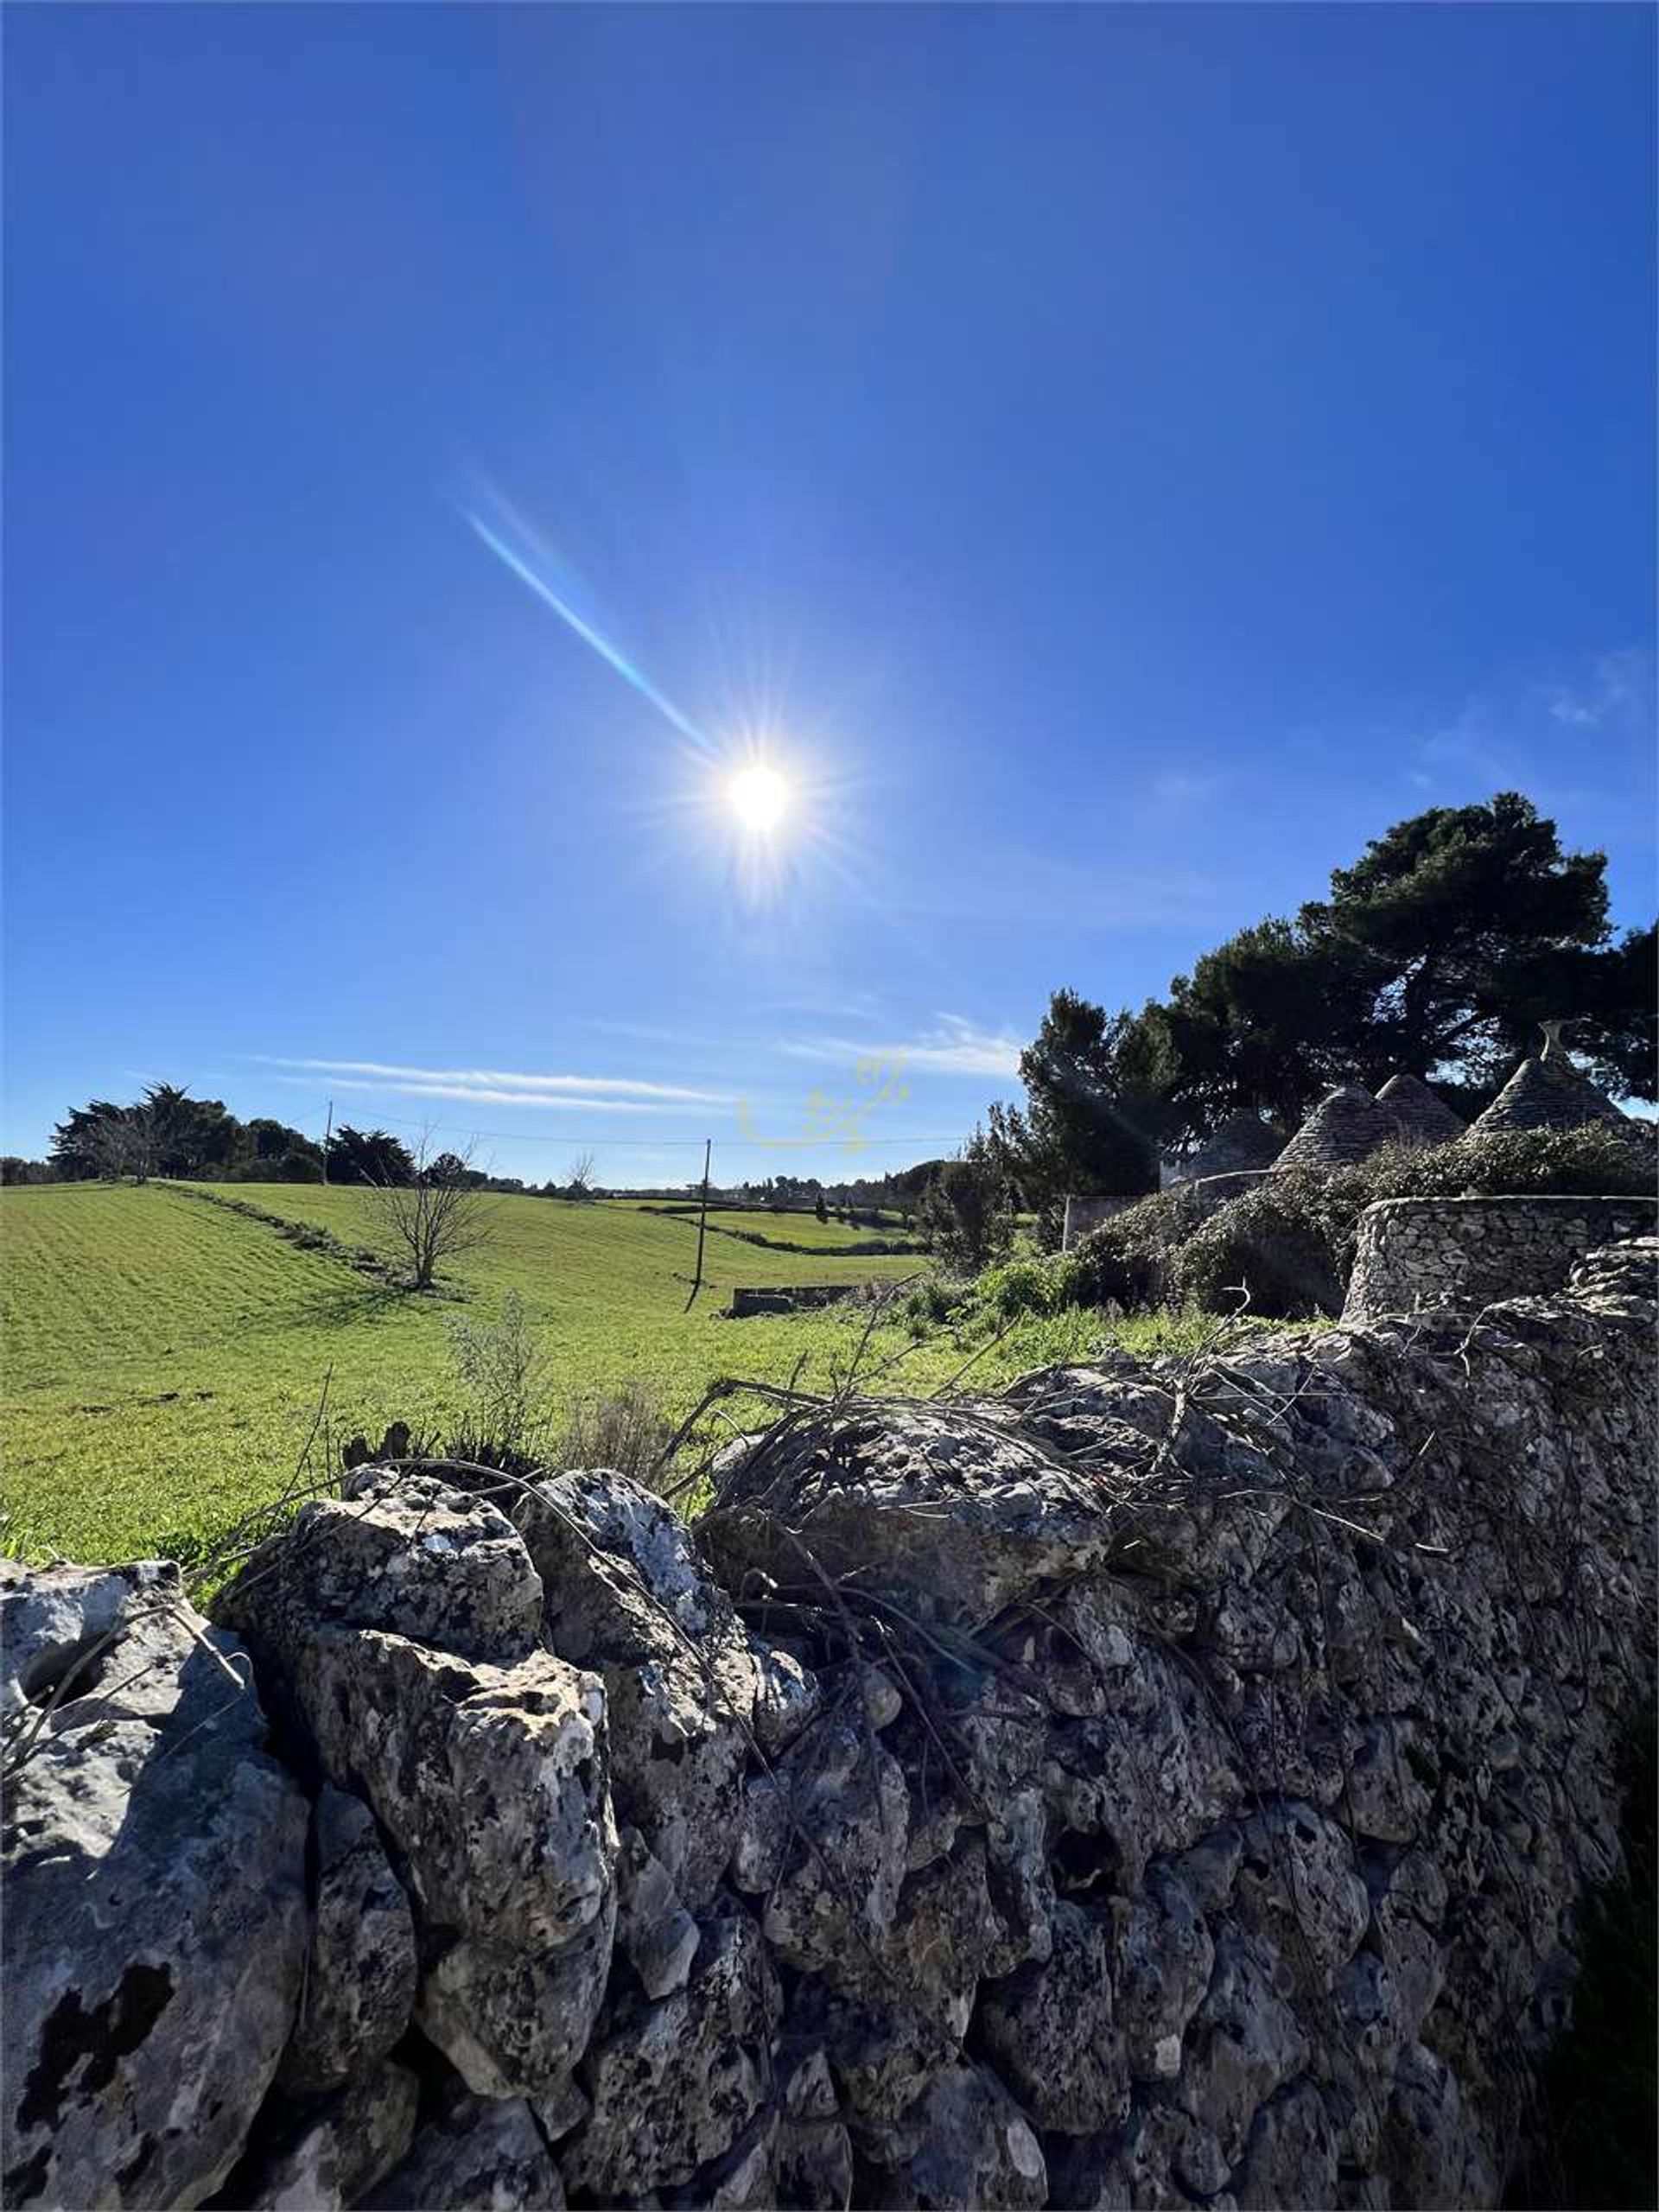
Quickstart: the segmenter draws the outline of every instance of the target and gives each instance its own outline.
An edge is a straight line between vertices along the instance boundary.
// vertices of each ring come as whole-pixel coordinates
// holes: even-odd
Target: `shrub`
[[[563,1426],[543,1456],[546,1465],[556,1469],[602,1468],[622,1471],[654,1488],[661,1477],[663,1459],[676,1432],[654,1391],[632,1380],[618,1390],[576,1402],[569,1409]]]
[[[979,1279],[978,1292],[986,1304],[1000,1319],[1011,1319],[1023,1313],[1047,1314],[1058,1305],[1056,1270],[1043,1262],[1029,1257],[1013,1259],[986,1271]]]
[[[1594,1122],[1577,1128],[1499,1132],[1465,1135],[1446,1145],[1426,1149],[1392,1145],[1374,1154],[1361,1169],[1375,1198],[1508,1194],[1620,1196],[1651,1193],[1655,1186],[1655,1136],[1651,1128],[1632,1122],[1624,1126]]]
[[[446,1322],[453,1359],[467,1398],[463,1433],[472,1448],[459,1456],[480,1458],[477,1446],[486,1442],[509,1457],[527,1450],[537,1422],[538,1407],[545,1391],[549,1369],[548,1356],[533,1334],[523,1300],[515,1290],[505,1296],[497,1321],[477,1325],[458,1316]]]
[[[925,1194],[918,1216],[920,1230],[943,1267],[963,1274],[976,1274],[1006,1253],[1013,1236],[1014,1222],[1010,1192],[996,1155],[981,1132],[976,1130],[960,1158],[942,1163],[938,1175]]]
[[[321,1184],[323,1180],[323,1169],[320,1160],[308,1155],[296,1152],[289,1152],[283,1156],[276,1168],[273,1180],[291,1184]]]
[[[1168,1287],[1177,1301],[1189,1301],[1215,1313],[1237,1307],[1241,1287],[1248,1294],[1248,1312],[1272,1319],[1299,1319],[1341,1312],[1357,1219],[1372,1195],[1363,1168],[1330,1174],[1290,1170],[1272,1175],[1229,1201],[1186,1237],[1171,1267]]]
[[[969,1294],[964,1287],[930,1274],[908,1291],[894,1317],[902,1320],[912,1338],[919,1339],[932,1328],[944,1325],[958,1313]]]
[[[1065,1255],[1065,1302],[1093,1308],[1115,1304],[1127,1312],[1156,1309],[1165,1304],[1175,1258],[1197,1217],[1196,1203],[1188,1189],[1179,1186],[1148,1196],[1107,1220]]]

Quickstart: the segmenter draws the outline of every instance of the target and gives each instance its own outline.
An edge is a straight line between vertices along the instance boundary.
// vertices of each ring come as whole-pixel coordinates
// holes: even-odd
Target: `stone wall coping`
[[[1606,1193],[1565,1194],[1519,1192],[1516,1193],[1471,1193],[1403,1196],[1371,1201],[1363,1211],[1363,1215],[1405,1211],[1432,1211],[1441,1209],[1567,1209],[1591,1206],[1632,1206],[1659,1210],[1659,1195]]]

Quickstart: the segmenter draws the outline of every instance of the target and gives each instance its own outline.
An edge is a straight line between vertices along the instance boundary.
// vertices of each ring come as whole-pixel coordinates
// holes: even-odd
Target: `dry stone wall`
[[[1555,1290],[1564,1282],[1573,1263],[1599,1245],[1654,1230],[1656,1200],[1639,1197],[1560,1197],[1545,1195],[1398,1198],[1374,1203],[1362,1213],[1343,1318],[1353,1321],[1386,1314],[1404,1315],[1432,1309],[1468,1314],[1505,1297]]]
[[[1560,1293],[1497,1306],[1476,1325],[1389,1321],[1281,1336],[1179,1366],[1108,1356],[974,1402],[808,1408],[729,1454],[696,1530],[633,1481],[594,1470],[520,1484],[457,1465],[365,1467],[253,1556],[202,1623],[167,1569],[5,1571],[4,1694],[10,1710],[3,2187],[16,2207],[1093,2207],[1495,2206],[1529,2113],[1532,2057],[1570,2012],[1577,1901],[1618,1865],[1614,1753],[1652,1681],[1654,1244],[1650,1240],[1594,1255]]]

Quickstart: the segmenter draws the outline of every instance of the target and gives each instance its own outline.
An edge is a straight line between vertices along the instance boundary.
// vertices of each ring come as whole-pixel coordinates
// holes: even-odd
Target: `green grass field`
[[[786,1382],[804,1353],[804,1382],[826,1386],[852,1362],[867,1316],[856,1308],[732,1323],[717,1317],[735,1284],[901,1280],[922,1264],[912,1257],[837,1258],[760,1249],[727,1236],[709,1238],[703,1290],[693,1312],[684,1312],[696,1245],[683,1224],[629,1209],[509,1196],[491,1199],[491,1244],[453,1263],[445,1299],[398,1294],[334,1255],[296,1248],[271,1228],[164,1184],[141,1187],[53,1186],[0,1194],[0,1242],[3,1243],[5,1546],[54,1548],[85,1560],[123,1559],[209,1537],[279,1491],[302,1452],[327,1377],[327,1440],[331,1449],[359,1429],[376,1437],[391,1418],[439,1433],[465,1412],[443,1320],[447,1313],[491,1321],[508,1291],[518,1292],[550,1355],[555,1399],[566,1403],[639,1379],[659,1393],[671,1416],[686,1414],[716,1376]],[[331,1231],[348,1246],[376,1242],[377,1221],[369,1193],[303,1185],[233,1185],[222,1194]],[[1092,1317],[1077,1314],[1024,1325],[975,1371],[990,1382],[1052,1357],[1080,1354],[1099,1330]],[[909,1351],[892,1379],[901,1387],[931,1388],[961,1365],[962,1350],[947,1338]],[[887,1358],[909,1344],[898,1325],[879,1330],[870,1356]],[[753,1399],[735,1411],[758,1427],[766,1409]]]
[[[855,1228],[832,1218],[820,1224],[811,1211],[778,1212],[768,1209],[726,1208],[709,1212],[709,1236],[736,1236],[740,1243],[752,1237],[762,1238],[768,1248],[801,1246],[831,1254],[874,1242],[910,1243],[899,1222]],[[698,1223],[694,1204],[675,1201],[672,1205],[620,1201],[613,1202],[618,1211],[628,1205],[651,1217],[686,1227],[695,1237]]]

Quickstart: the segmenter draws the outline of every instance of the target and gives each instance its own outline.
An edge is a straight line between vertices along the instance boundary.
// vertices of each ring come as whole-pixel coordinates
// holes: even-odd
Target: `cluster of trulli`
[[[1420,1077],[1398,1071],[1374,1094],[1354,1082],[1328,1090],[1289,1141],[1255,1114],[1242,1109],[1228,1117],[1182,1171],[1183,1182],[1281,1169],[1330,1172],[1357,1164],[1388,1141],[1402,1141],[1426,1147],[1447,1142],[1466,1133],[1465,1122]],[[1630,1120],[1573,1064],[1560,1043],[1560,1023],[1545,1023],[1543,1052],[1523,1061],[1492,1103],[1466,1128],[1471,1135],[1546,1128],[1567,1128],[1598,1122],[1628,1127]]]

